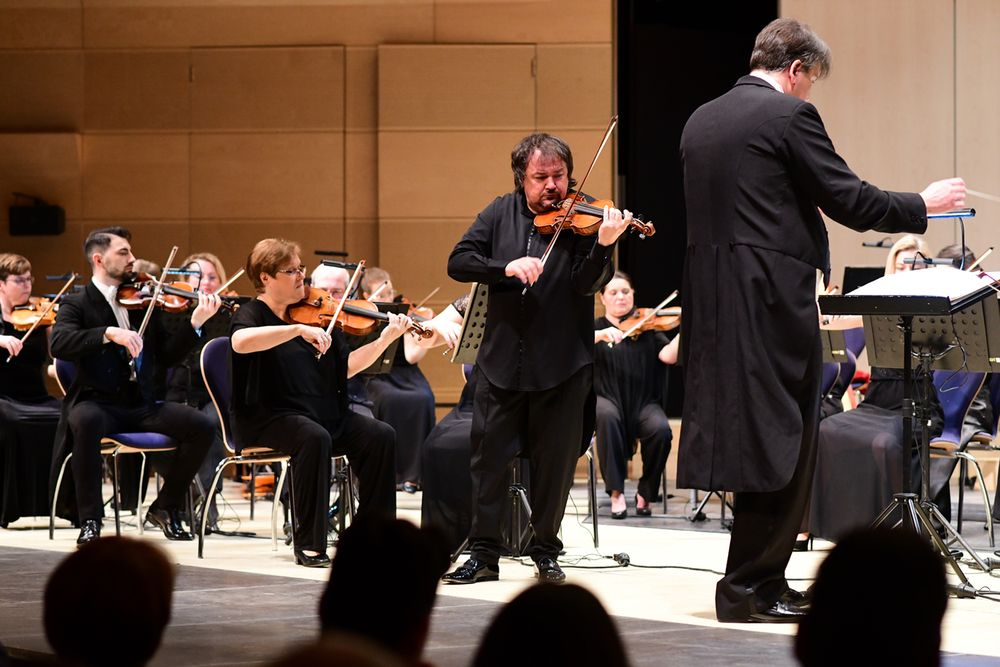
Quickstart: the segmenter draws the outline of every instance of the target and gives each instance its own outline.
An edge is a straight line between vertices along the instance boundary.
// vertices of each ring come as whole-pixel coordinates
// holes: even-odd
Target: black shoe
[[[638,506],[638,502],[639,496],[637,492],[635,499],[636,505],[636,516],[651,516],[652,512],[651,508],[647,503],[647,507],[642,508]]]
[[[812,550],[813,542],[813,537],[810,533],[807,538],[802,540],[796,539],[793,547],[793,551],[798,552],[804,552]]]
[[[624,520],[627,516],[627,508],[619,512],[611,512],[611,518],[615,520]]]
[[[499,578],[499,566],[495,564],[490,564],[471,558],[461,566],[449,573],[443,575],[442,579],[445,583],[462,584],[469,584],[481,581],[497,581]]]
[[[101,521],[93,519],[89,519],[84,521],[79,535],[77,541],[78,548],[90,542],[100,538],[101,530]]]
[[[181,541],[189,541],[193,540],[193,536],[183,529],[181,522],[179,511],[175,509],[165,510],[157,508],[154,503],[149,509],[145,517],[148,522],[162,529],[166,538],[170,540]]]
[[[325,553],[321,553],[316,556],[310,556],[299,550],[294,550],[295,564],[307,567],[318,568],[329,567],[331,563],[329,556]]]
[[[776,623],[793,623],[798,622],[807,614],[804,610],[794,604],[783,599],[779,599],[773,606],[761,611],[750,615],[748,622]]]
[[[534,568],[535,572],[535,577],[541,582],[546,582],[561,583],[566,579],[565,574],[561,569],[555,559],[550,557],[543,557],[536,561]]]
[[[414,494],[418,491],[418,486],[414,483],[409,481],[403,482],[402,489],[403,491],[409,494]]]
[[[812,598],[811,591],[802,592],[789,588],[782,595],[779,599],[792,605],[798,609],[803,611],[807,611],[811,608]]]

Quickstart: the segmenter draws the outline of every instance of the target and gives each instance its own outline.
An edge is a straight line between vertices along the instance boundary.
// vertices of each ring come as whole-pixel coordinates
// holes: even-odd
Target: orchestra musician
[[[349,377],[368,367],[397,338],[411,326],[410,318],[389,313],[389,322],[376,340],[352,352],[338,329],[329,334],[322,328],[295,323],[287,310],[302,299],[306,268],[300,265],[301,250],[297,243],[275,238],[259,241],[247,259],[246,272],[258,295],[234,314],[231,327],[231,411],[234,436],[239,448],[255,446],[273,448],[291,455],[295,522],[293,531],[295,562],[306,567],[327,567],[330,562],[327,552],[327,524],[330,506],[331,456],[347,455],[360,486],[359,514],[372,512],[395,517],[394,462],[394,431],[388,425],[349,410],[346,385]]]
[[[421,446],[435,424],[435,397],[429,383],[417,364],[429,348],[418,345],[413,336],[406,336],[397,348],[390,372],[373,375],[367,380],[367,394],[373,405],[373,413],[376,418],[391,425],[396,430],[396,487],[408,493],[414,493],[420,488],[421,472]],[[362,297],[376,301],[392,302],[396,294],[389,274],[380,268],[371,267],[366,270],[361,282]]]
[[[330,266],[321,263],[314,268],[310,276],[310,285],[329,293],[336,299],[343,298],[350,281],[350,275],[346,269],[340,267]],[[363,376],[359,374],[348,378],[348,392],[350,409],[368,417],[373,417],[373,405],[368,397],[366,383]]]
[[[597,394],[597,415],[595,441],[601,473],[607,493],[612,497],[612,519],[624,519],[627,515],[626,499],[623,493],[628,461],[634,453],[633,442],[641,441],[642,470],[635,502],[637,516],[651,516],[650,503],[658,499],[660,481],[672,445],[672,432],[663,408],[666,379],[664,364],[676,363],[679,338],[669,340],[664,332],[647,330],[634,337],[623,338],[622,334],[630,327],[628,318],[634,311],[634,291],[629,277],[623,271],[616,271],[613,278],[599,293],[606,315],[595,320],[594,386]]]
[[[45,383],[45,367],[48,355],[48,340],[49,326],[38,326],[25,342],[26,331],[18,331],[12,323],[13,308],[28,304],[34,282],[29,261],[21,255],[5,253],[0,256],[0,305],[3,319],[0,334],[0,455],[0,482],[3,496],[0,500],[0,526],[5,527],[22,516],[44,516],[49,510],[48,482],[54,440],[61,410],[60,401],[48,393]]]
[[[178,511],[182,506],[188,489],[212,442],[215,427],[206,415],[188,406],[175,403],[157,403],[154,399],[153,372],[157,362],[167,368],[181,361],[198,342],[201,326],[218,311],[220,301],[216,295],[200,294],[187,326],[170,336],[165,332],[159,310],[154,308],[142,338],[139,334],[144,310],[127,310],[115,299],[120,285],[131,278],[135,259],[130,249],[131,233],[122,227],[107,227],[89,233],[83,249],[92,269],[92,279],[85,289],[64,298],[51,333],[51,353],[56,358],[75,362],[76,374],[64,400],[50,484],[53,489],[62,461],[72,451],[71,468],[81,532],[76,543],[83,544],[100,537],[103,506],[101,495],[102,459],[100,453],[101,439],[112,432],[157,432],[174,438],[181,443],[170,464],[163,487],[147,512],[148,520],[162,529],[169,540],[189,540],[193,538],[181,525]]]
[[[683,129],[680,150],[684,176],[688,239],[684,275],[681,357],[686,374],[683,420],[678,457],[678,487],[735,492],[734,522],[725,577],[716,586],[716,614],[723,622],[795,622],[803,615],[802,594],[790,589],[784,574],[804,512],[814,468],[823,363],[815,297],[817,271],[829,272],[828,238],[820,212],[851,229],[922,233],[928,212],[941,212],[964,204],[965,185],[959,178],[933,183],[920,194],[885,192],[859,179],[836,153],[815,107],[808,102],[813,83],[830,71],[830,49],[803,23],[787,17],[771,22],[758,34],[750,62],[751,71],[727,93],[695,110]]]
[[[612,255],[616,241],[631,220],[631,213],[608,208],[596,235],[560,234],[544,266],[540,260],[549,240],[536,230],[534,218],[563,201],[574,184],[572,152],[563,140],[538,132],[523,139],[511,153],[515,190],[494,200],[481,213],[452,251],[448,264],[449,277],[462,282],[479,282],[489,285],[488,315],[476,365],[471,471],[475,507],[470,538],[471,556],[464,564],[443,578],[448,583],[469,583],[498,579],[501,548],[500,514],[506,494],[507,468],[518,454],[531,459],[535,483],[532,489],[532,524],[537,539],[527,552],[535,564],[535,574],[541,581],[562,581],[566,577],[556,561],[562,546],[558,533],[577,462],[589,442],[593,424],[593,296],[613,275]]]

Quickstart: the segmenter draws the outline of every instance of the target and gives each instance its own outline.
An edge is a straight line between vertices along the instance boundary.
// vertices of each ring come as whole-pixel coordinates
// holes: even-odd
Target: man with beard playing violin
[[[395,517],[395,433],[389,425],[349,410],[347,379],[371,365],[392,342],[409,329],[412,323],[409,317],[388,313],[388,323],[376,340],[352,351],[337,328],[329,335],[323,328],[294,322],[288,308],[301,301],[306,268],[300,265],[300,248],[296,243],[274,238],[258,242],[247,259],[246,270],[258,297],[235,312],[231,326],[230,388],[232,425],[237,448],[260,446],[279,450],[291,455],[295,515],[294,545],[295,563],[308,567],[327,567],[330,563],[327,551],[327,528],[330,503],[331,456],[347,455],[359,483],[359,516],[370,512]]]
[[[91,232],[83,246],[94,275],[84,290],[64,298],[49,341],[53,358],[75,362],[76,374],[64,400],[50,484],[53,488],[62,462],[72,452],[71,467],[81,531],[77,543],[81,545],[100,537],[103,508],[101,493],[102,461],[100,453],[101,440],[110,433],[149,432],[165,434],[180,442],[157,498],[150,507],[145,518],[162,529],[169,540],[192,540],[192,535],[183,529],[178,515],[189,486],[213,440],[214,425],[206,415],[183,404],[155,402],[153,374],[156,363],[169,367],[180,362],[197,343],[202,325],[219,310],[219,297],[202,293],[191,316],[191,325],[170,336],[166,331],[155,308],[142,337],[139,333],[145,310],[126,310],[116,299],[119,285],[132,279],[134,258],[130,247],[131,233],[123,227],[108,227]]]
[[[593,296],[613,275],[612,255],[616,241],[627,226],[632,214],[605,208],[603,223],[596,235],[577,235],[568,230],[561,233],[544,266],[540,260],[551,238],[538,233],[533,220],[567,197],[572,181],[573,157],[565,141],[541,132],[524,138],[511,153],[515,191],[493,201],[479,216],[451,253],[447,271],[454,280],[489,284],[488,314],[477,361],[472,436],[472,485],[476,505],[472,519],[470,560],[443,578],[451,584],[498,580],[501,546],[500,513],[507,494],[506,469],[518,453],[532,460],[532,524],[537,538],[527,553],[535,561],[536,576],[542,581],[563,581],[565,577],[556,560],[563,545],[557,536],[577,461],[593,431]]]

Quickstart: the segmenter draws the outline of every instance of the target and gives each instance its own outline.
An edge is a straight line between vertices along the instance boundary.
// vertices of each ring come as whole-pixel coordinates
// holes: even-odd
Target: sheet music
[[[954,300],[967,296],[993,283],[988,277],[946,266],[935,267],[887,275],[850,292],[848,296],[927,296],[944,297]]]

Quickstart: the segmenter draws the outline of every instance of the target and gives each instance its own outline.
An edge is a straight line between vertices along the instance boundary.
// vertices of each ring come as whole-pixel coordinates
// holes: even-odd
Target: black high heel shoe
[[[635,497],[636,507],[636,516],[651,516],[652,512],[651,508],[648,504],[647,507],[639,507],[638,503],[639,497],[638,492]]]
[[[302,550],[294,550],[295,563],[302,566],[316,568],[329,567],[331,563],[329,556],[325,553],[321,553],[315,556],[306,555]]]
[[[802,552],[811,551],[813,546],[813,535],[809,534],[807,538],[802,540],[796,539],[793,547],[793,551]]]

